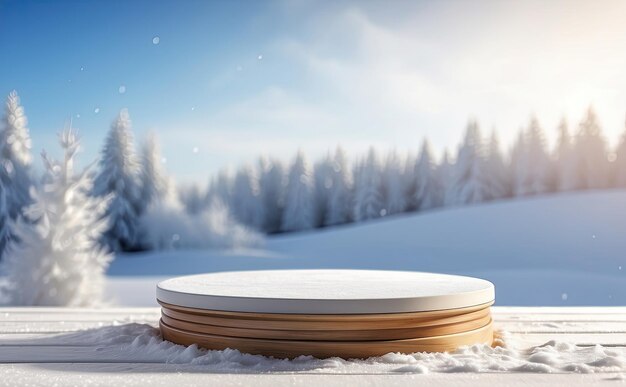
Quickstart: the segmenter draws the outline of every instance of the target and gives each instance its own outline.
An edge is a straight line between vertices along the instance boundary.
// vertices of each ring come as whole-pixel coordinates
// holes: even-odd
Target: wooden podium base
[[[490,345],[494,339],[490,309],[494,298],[484,297],[484,303],[440,310],[426,310],[373,313],[378,306],[373,308],[364,303],[360,306],[362,313],[324,313],[328,310],[335,311],[338,300],[347,304],[356,299],[344,294],[344,299],[328,298],[300,299],[297,305],[286,303],[281,307],[281,301],[292,302],[294,298],[274,298],[276,303],[269,305],[276,310],[306,310],[306,303],[310,302],[317,313],[265,313],[241,310],[257,308],[254,296],[247,300],[239,295],[233,298],[232,302],[239,310],[218,310],[175,304],[171,301],[185,301],[185,296],[168,297],[168,293],[160,292],[165,296],[158,299],[162,307],[160,327],[164,339],[182,345],[196,344],[207,349],[219,350],[230,348],[253,354],[258,354],[280,358],[292,358],[302,355],[311,355],[317,357],[363,358],[383,355],[390,352],[412,353],[417,352],[439,352],[452,351],[461,346],[481,343]],[[399,308],[420,309],[419,297],[414,297],[409,305],[403,298]],[[223,295],[217,295],[219,305],[224,306]],[[333,284],[329,282],[327,291],[332,292]],[[352,271],[340,271],[342,275],[349,275]],[[294,275],[292,271],[285,271],[285,275]],[[296,276],[308,271],[296,271]],[[210,276],[219,277],[219,273]],[[261,275],[267,272],[256,272]]]

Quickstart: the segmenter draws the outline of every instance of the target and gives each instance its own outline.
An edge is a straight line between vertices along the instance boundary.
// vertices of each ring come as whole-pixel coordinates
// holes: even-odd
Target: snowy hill
[[[426,271],[472,275],[488,279],[496,285],[497,305],[626,305],[626,191],[611,191],[576,193],[501,202],[394,217],[360,224],[269,238],[264,249],[232,251],[179,251],[135,254],[118,257],[109,270],[110,281],[109,292],[131,304],[151,303],[154,283],[161,277],[214,271],[287,268],[360,268]],[[128,293],[134,294],[134,298],[128,299]]]

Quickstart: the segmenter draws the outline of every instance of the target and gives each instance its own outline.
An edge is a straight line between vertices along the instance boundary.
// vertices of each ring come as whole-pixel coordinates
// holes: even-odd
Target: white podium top
[[[216,273],[177,277],[160,282],[157,286],[157,299],[168,304],[194,308],[237,312],[315,314],[369,314],[431,311],[469,307],[493,301],[495,297],[494,285],[486,280],[461,276],[417,272],[354,270],[276,270],[272,271],[249,271]]]

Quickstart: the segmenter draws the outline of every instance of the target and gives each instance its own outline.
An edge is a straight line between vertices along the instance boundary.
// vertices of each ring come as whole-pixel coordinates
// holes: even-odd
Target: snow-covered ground
[[[200,371],[204,373],[274,373],[351,374],[371,375],[380,374],[424,374],[433,372],[444,373],[502,373],[511,372],[534,373],[568,373],[623,372],[626,368],[626,360],[624,349],[598,346],[579,346],[563,342],[551,341],[531,349],[517,347],[514,342],[498,340],[495,348],[484,344],[463,347],[451,353],[415,353],[411,354],[391,353],[378,357],[345,360],[340,358],[317,359],[311,356],[301,356],[292,360],[271,358],[263,356],[247,354],[233,349],[207,351],[194,345],[186,347],[163,341],[157,328],[147,324],[130,323],[119,326],[106,327],[56,336],[47,339],[52,345],[61,341],[66,345],[88,345],[92,343],[99,347],[98,354],[84,354],[88,360],[95,356],[101,359],[125,359],[132,358],[135,363],[162,363],[201,366]],[[46,339],[40,339],[37,345],[46,345]]]
[[[393,217],[367,223],[269,238],[263,248],[247,250],[223,251],[177,251],[130,254],[117,257],[109,271],[108,293],[123,305],[154,305],[154,285],[162,278],[179,275],[218,271],[287,268],[359,268],[427,271],[469,275],[488,279],[496,285],[497,305],[626,305],[626,191],[612,191],[575,193],[500,202]]]

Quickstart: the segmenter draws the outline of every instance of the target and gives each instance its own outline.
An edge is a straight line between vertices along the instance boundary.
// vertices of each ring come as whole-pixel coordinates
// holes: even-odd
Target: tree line
[[[43,153],[44,174],[38,178],[34,176],[30,137],[27,118],[17,93],[13,91],[8,96],[0,130],[0,258],[37,245],[53,256],[59,242],[51,236],[63,232],[63,221],[73,226],[82,225],[82,229],[70,228],[76,233],[94,234],[93,230],[81,212],[70,206],[70,201],[81,198],[77,206],[95,206],[98,214],[98,233],[97,244],[90,247],[110,252],[131,251],[185,247],[228,247],[256,245],[262,240],[259,234],[236,221],[231,215],[226,204],[217,200],[205,204],[202,209],[192,214],[182,204],[173,182],[164,169],[157,140],[154,135],[149,135],[142,144],[140,151],[136,153],[130,118],[127,110],[123,109],[114,120],[103,145],[97,165],[74,176],[73,165],[80,142],[76,130],[64,130],[60,136],[61,147],[64,151],[64,161],[55,161]],[[44,226],[53,227],[54,231],[31,238],[25,236],[33,231],[40,232]],[[61,194],[61,203],[54,202],[48,194],[52,190]],[[68,246],[77,241],[60,237]],[[69,253],[65,248],[58,250]]]
[[[616,148],[611,150],[602,132],[596,115],[591,107],[571,135],[567,122],[563,119],[558,127],[558,138],[552,150],[546,144],[544,131],[536,118],[532,118],[526,128],[521,129],[509,152],[503,151],[495,131],[487,138],[482,137],[477,121],[469,121],[464,137],[453,158],[446,151],[440,160],[435,159],[427,138],[423,142],[419,152],[400,155],[395,149],[382,154],[372,148],[364,155],[350,161],[343,149],[339,147],[311,165],[302,151],[297,153],[290,165],[286,166],[279,159],[262,157],[255,166],[245,165],[232,174],[224,170],[211,179],[205,193],[197,186],[190,187],[182,192],[183,201],[190,212],[199,211],[216,197],[228,204],[235,218],[244,224],[267,233],[289,232],[363,221],[403,213],[425,211],[442,207],[459,206],[510,198],[578,190],[626,187],[626,133]]]
[[[223,170],[211,177],[205,189],[196,184],[179,189],[164,169],[156,137],[150,135],[136,152],[129,113],[123,109],[113,122],[107,136],[96,168],[89,172],[94,181],[86,196],[101,198],[106,226],[98,240],[100,245],[112,252],[189,247],[222,247],[259,244],[261,239],[254,229],[267,234],[298,231],[363,221],[397,214],[564,191],[626,187],[626,135],[613,150],[609,148],[593,110],[589,109],[581,122],[571,132],[565,120],[558,126],[558,139],[552,150],[547,147],[544,132],[537,119],[531,119],[508,151],[503,151],[495,131],[487,138],[482,137],[477,121],[470,121],[456,153],[451,156],[447,151],[438,160],[425,138],[418,152],[402,154],[394,150],[382,153],[372,148],[365,154],[351,159],[340,146],[312,164],[300,150],[288,164],[276,158],[260,157],[256,164],[242,166],[233,173]],[[26,116],[16,93],[12,92],[7,99],[0,134],[0,258],[12,240],[18,240],[14,226],[22,218],[28,218],[37,193],[53,174],[48,170],[41,179],[33,179],[31,145]],[[38,224],[37,218],[25,223]],[[44,166],[52,165],[44,159]]]

